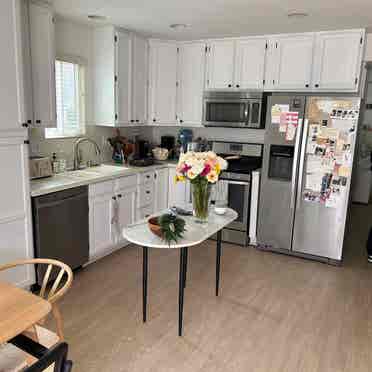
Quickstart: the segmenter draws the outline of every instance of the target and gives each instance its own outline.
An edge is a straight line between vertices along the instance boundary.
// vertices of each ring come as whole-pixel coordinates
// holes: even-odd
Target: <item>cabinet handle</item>
[[[238,84],[237,83],[236,88],[240,88],[240,85]]]
[[[305,87],[308,88],[309,86],[309,84],[306,84]]]
[[[22,123],[22,127],[27,128],[28,128],[28,123]]]
[[[150,177],[150,175],[146,175],[146,178],[149,179]]]
[[[112,200],[116,200],[116,197],[114,196],[113,195]]]
[[[136,120],[133,119],[131,119],[130,122],[132,123]]]
[[[232,84],[228,84],[228,87],[231,88],[232,86]]]
[[[319,84],[315,84],[315,88],[318,88],[319,86]]]
[[[41,124],[41,120],[37,119],[39,120],[36,120],[36,124]]]
[[[157,174],[154,174],[154,179],[157,179]]]
[[[180,123],[183,123],[183,121],[184,120],[180,119]]]
[[[156,119],[154,117],[153,122],[156,122]]]
[[[147,214],[146,213],[145,218],[147,218],[151,215]]]
[[[122,198],[122,194],[118,194],[118,198]]]
[[[136,122],[138,123],[139,121],[137,118]]]
[[[146,191],[146,194],[150,194],[150,191]]]

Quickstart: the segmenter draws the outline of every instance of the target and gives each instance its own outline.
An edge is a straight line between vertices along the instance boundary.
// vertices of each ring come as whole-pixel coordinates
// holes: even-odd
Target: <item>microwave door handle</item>
[[[306,149],[307,145],[308,129],[308,119],[304,119],[304,125],[302,137],[301,152],[300,157],[299,172],[299,176],[297,194],[297,202],[296,209],[299,209],[300,206],[302,201],[302,187],[304,175],[303,173],[304,171],[304,166]]]
[[[302,118],[299,118],[298,123],[298,128],[296,132],[296,135],[294,153],[293,162],[292,175],[291,180],[292,178],[291,187],[291,196],[290,207],[291,211],[294,208],[296,192],[296,183],[298,163],[299,149],[300,145],[301,131],[303,120]]]

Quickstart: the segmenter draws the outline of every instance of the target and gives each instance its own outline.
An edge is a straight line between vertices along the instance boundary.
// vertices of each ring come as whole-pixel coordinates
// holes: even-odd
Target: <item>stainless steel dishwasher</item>
[[[32,198],[33,212],[34,244],[35,253],[35,257],[40,258],[47,258],[59,260],[70,266],[73,270],[88,262],[89,258],[89,219],[88,186],[83,186]],[[36,271],[37,277],[37,282],[40,286],[46,268],[38,267]]]

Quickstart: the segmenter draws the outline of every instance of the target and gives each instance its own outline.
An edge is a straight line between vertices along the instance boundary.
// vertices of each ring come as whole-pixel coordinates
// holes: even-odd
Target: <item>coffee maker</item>
[[[161,136],[161,143],[160,147],[162,148],[166,148],[169,152],[169,156],[168,157],[169,159],[173,159],[175,156],[175,138],[174,136],[164,135],[166,136]]]

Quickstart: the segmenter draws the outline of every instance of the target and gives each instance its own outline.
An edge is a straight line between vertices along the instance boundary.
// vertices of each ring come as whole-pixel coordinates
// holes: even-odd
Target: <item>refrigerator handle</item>
[[[291,180],[292,178],[291,187],[291,194],[290,209],[292,210],[294,207],[295,203],[296,189],[297,169],[298,158],[300,142],[301,134],[302,134],[301,129],[303,121],[303,119],[299,117],[298,122],[298,129],[296,133],[295,145],[294,152],[293,162],[292,175]]]
[[[299,208],[302,201],[302,186],[304,175],[304,166],[306,150],[307,145],[308,133],[308,126],[309,122],[307,118],[304,121],[303,133],[302,138],[301,151],[300,155],[299,172],[298,188],[297,193],[297,202],[296,209],[298,209]]]

